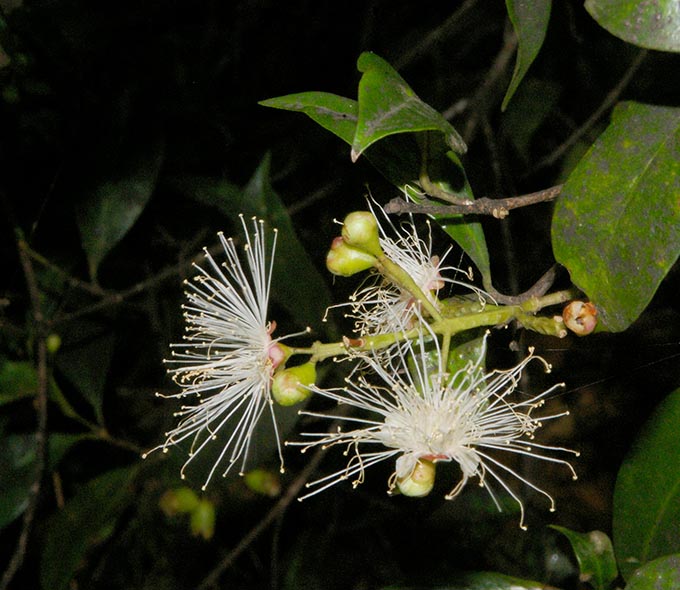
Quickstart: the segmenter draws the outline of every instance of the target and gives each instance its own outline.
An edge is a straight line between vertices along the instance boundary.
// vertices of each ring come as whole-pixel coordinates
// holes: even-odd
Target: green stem
[[[443,337],[442,348],[443,358],[446,358],[450,349],[450,338],[461,332],[479,327],[504,325],[513,320],[518,320],[525,328],[562,338],[567,332],[551,318],[533,316],[535,312],[549,306],[560,304],[573,298],[574,294],[570,289],[530,299],[520,305],[499,306],[488,304],[480,311],[451,317],[442,317],[435,308],[436,316],[430,326],[431,331]],[[346,355],[351,351],[359,352],[383,349],[399,342],[416,338],[420,331],[417,327],[410,330],[353,339],[345,338],[339,342],[324,343],[317,341],[312,346],[290,348],[290,355],[310,355],[310,361],[315,362]]]
[[[435,321],[441,320],[442,316],[436,307],[427,297],[409,274],[403,269],[385,256],[381,256],[377,258],[375,266],[380,273],[393,283],[409,292],[423,307]]]
[[[533,297],[519,305],[524,312],[534,313],[546,307],[562,304],[577,297],[578,293],[575,289],[568,289],[537,297]]]

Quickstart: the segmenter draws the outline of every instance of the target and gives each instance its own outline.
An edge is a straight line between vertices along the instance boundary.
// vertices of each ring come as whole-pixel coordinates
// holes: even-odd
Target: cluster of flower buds
[[[358,211],[349,214],[344,220],[341,236],[334,239],[326,258],[326,264],[329,271],[335,275],[348,277],[374,267],[379,257],[383,255],[379,239],[378,223],[374,215],[367,211]]]

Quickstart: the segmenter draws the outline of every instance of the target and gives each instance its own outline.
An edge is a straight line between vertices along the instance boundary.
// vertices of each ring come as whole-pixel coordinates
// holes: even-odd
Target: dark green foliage
[[[680,331],[677,259],[680,252],[680,99],[678,17],[673,0],[648,2],[589,0],[584,4],[541,2],[365,2],[348,8],[328,1],[92,4],[81,0],[0,1],[0,443],[0,576],[7,569],[24,530],[29,534],[9,588],[88,589],[269,588],[507,589],[560,587],[564,590],[676,588],[680,545],[678,354]],[[177,390],[163,369],[169,343],[182,341],[182,281],[192,276],[205,246],[215,251],[217,231],[240,236],[239,214],[258,217],[279,231],[271,294],[278,335],[313,327],[312,339],[328,341],[352,328],[339,309],[320,321],[328,304],[343,302],[360,281],[333,280],[323,267],[326,250],[339,229],[332,221],[365,206],[367,189],[380,205],[400,195],[421,199],[424,163],[433,186],[461,199],[524,194],[565,183],[557,203],[513,210],[507,220],[437,213],[432,236],[442,252],[455,242],[446,264],[476,269],[484,281],[510,296],[526,290],[557,261],[557,288],[576,285],[599,308],[600,330],[614,333],[561,340],[510,327],[489,336],[488,362],[499,369],[516,363],[515,350],[533,346],[553,364],[553,375],[531,370],[516,392],[526,397],[561,380],[567,385],[550,403],[571,415],[547,425],[545,443],[580,449],[577,483],[545,464],[539,473],[521,461],[511,467],[554,495],[558,513],[549,515],[541,498],[523,488],[530,531],[518,530],[516,506],[502,497],[500,514],[484,490],[471,485],[452,503],[442,500],[461,475],[454,464],[443,465],[433,494],[421,500],[385,496],[391,467],[379,468],[356,491],[343,484],[299,504],[293,500],[253,539],[246,537],[279,501],[253,493],[235,473],[199,491],[213,458],[200,456],[181,482],[179,472],[191,442],[141,461],[141,453],[162,442],[182,403],[160,402],[153,395]],[[255,432],[250,467],[263,469],[287,493],[312,455],[285,449],[287,473],[280,474],[273,431],[267,421]],[[193,490],[201,510],[174,515],[162,513],[163,495],[184,486]],[[301,419],[312,429],[325,427],[289,408],[278,413],[284,437]],[[481,342],[468,333],[452,344],[465,361]],[[344,364],[319,369],[325,385],[342,384]],[[621,83],[641,48],[652,48],[628,83]],[[328,456],[317,468],[315,477],[340,469],[343,464]],[[247,546],[225,570],[219,567],[246,538]],[[37,426],[41,397],[47,399],[46,427]],[[312,398],[312,411],[335,410]],[[44,363],[38,343],[50,341]],[[45,457],[38,457],[41,435],[45,435]],[[28,252],[29,271],[17,252]]]

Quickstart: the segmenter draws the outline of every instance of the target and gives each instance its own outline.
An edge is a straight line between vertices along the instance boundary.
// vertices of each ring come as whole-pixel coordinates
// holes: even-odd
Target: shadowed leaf
[[[507,11],[518,40],[518,48],[515,66],[512,78],[505,96],[503,100],[501,109],[505,110],[518,87],[540,50],[544,41],[550,18],[552,0],[506,0]]]
[[[624,577],[628,578],[635,568],[657,557],[680,552],[680,465],[677,460],[680,455],[680,390],[676,390],[659,405],[642,430],[620,469],[615,486],[613,522],[613,539],[619,566]]]

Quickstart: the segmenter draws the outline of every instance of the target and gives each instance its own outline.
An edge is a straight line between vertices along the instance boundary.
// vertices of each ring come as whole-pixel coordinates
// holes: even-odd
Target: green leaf
[[[569,541],[575,553],[579,566],[581,581],[589,583],[596,590],[608,590],[618,576],[618,570],[611,541],[607,535],[600,531],[594,531],[587,533],[579,533],[560,526],[550,525],[554,529],[565,535]]]
[[[0,529],[7,525],[23,513],[28,505],[31,487],[34,485],[36,477],[37,446],[35,434],[13,434],[2,438],[0,458],[0,471],[3,475],[0,479]],[[83,438],[81,435],[51,434],[49,438],[49,452],[48,456],[52,467],[56,465],[71,446]]]
[[[625,41],[635,45],[651,49],[676,52],[680,51],[680,7],[677,0],[655,0],[651,2],[643,2],[639,0],[586,0],[585,7],[590,14],[599,24],[613,35]]]
[[[331,294],[323,277],[314,265],[298,238],[285,206],[269,182],[270,166],[270,156],[266,154],[246,186],[242,188],[226,181],[200,177],[192,177],[188,179],[173,179],[172,185],[194,199],[220,210],[227,218],[234,219],[239,212],[246,218],[257,217],[266,221],[269,227],[278,229],[277,246],[272,281],[272,297],[294,317],[307,324],[314,325],[324,316],[327,307],[331,302]]]
[[[638,436],[622,465],[618,474],[614,492],[613,535],[616,556],[623,576],[627,579],[635,568],[660,556],[680,552],[680,464],[678,460],[680,454],[680,390],[675,390],[659,405]]]
[[[526,580],[494,572],[470,572],[456,577],[451,583],[430,588],[429,590],[551,590],[551,587],[541,583],[529,580]],[[383,590],[426,590],[422,587],[403,586],[391,586]]]
[[[448,357],[445,368],[449,375],[468,380],[481,375],[484,370],[485,340],[483,336],[474,337],[478,330],[454,335],[451,339]],[[416,345],[414,349],[415,354],[410,354],[408,358],[409,373],[415,381],[418,391],[422,392],[422,386],[421,373],[423,368],[428,379],[435,375],[440,373],[440,349],[436,347],[428,347],[423,359],[419,353],[419,349]],[[471,374],[471,368],[476,366],[476,374]],[[454,388],[459,381],[454,381]]]
[[[530,149],[532,140],[541,126],[554,112],[561,94],[561,87],[555,82],[530,77],[525,79],[515,94],[502,120],[502,127],[503,133],[515,146],[519,155],[525,164],[530,163]]]
[[[680,553],[659,558],[654,560],[635,571],[630,578],[629,582],[626,586],[626,590],[677,590],[680,586]]]
[[[502,104],[501,110],[506,109],[510,100],[539,52],[544,41],[550,18],[552,0],[505,0],[508,14],[518,40],[518,53],[512,78]]]
[[[570,175],[555,208],[552,230],[553,247],[556,259],[569,270],[573,282],[584,291],[597,307],[602,326],[612,331],[624,330],[637,318],[651,300],[659,285],[676,261],[680,252],[680,159],[677,152],[680,139],[680,109],[628,102],[620,105],[614,110],[612,122]]]
[[[351,145],[353,141],[357,118],[357,103],[352,100],[321,92],[308,92],[275,98],[260,102],[262,105],[305,113],[324,127]],[[417,200],[419,192],[412,190],[419,182],[421,163],[420,148],[415,140],[415,134],[393,135],[371,146],[365,153],[368,160],[394,185]],[[428,171],[433,183],[465,199],[475,199],[460,160],[454,152],[450,151],[440,134],[432,143]],[[490,265],[488,253],[481,223],[458,216],[439,218],[438,222],[450,237],[456,241],[471,258],[485,279],[489,279]],[[401,83],[405,84],[395,72],[391,70]],[[378,57],[371,56],[383,63]]]
[[[351,145],[354,137],[358,115],[358,103],[354,100],[329,93],[312,91],[288,95],[260,101],[258,104],[269,107],[305,113],[322,127],[330,131]]]
[[[44,590],[65,590],[86,558],[87,552],[95,545],[104,541],[112,532],[113,526],[121,513],[133,500],[131,483],[136,473],[136,468],[110,471],[86,483],[75,496],[68,501],[63,509],[50,518],[47,524],[40,571],[41,584]]]
[[[56,367],[71,383],[94,409],[98,422],[103,424],[103,399],[106,382],[115,344],[115,336],[110,327],[93,321],[82,319],[71,323],[69,332],[63,334],[63,340],[62,345],[56,356]],[[68,407],[62,404],[62,408],[69,415]]]
[[[440,226],[465,252],[472,260],[481,274],[485,284],[491,284],[490,261],[486,241],[481,223],[461,215],[455,216],[434,215],[435,219]],[[473,201],[474,197],[466,175],[456,154],[450,151],[438,157],[440,168],[444,162],[448,164],[447,168],[457,170],[463,179],[463,185],[455,191],[460,196]],[[453,187],[443,179],[435,177],[431,168],[430,173],[431,180],[441,188],[452,193]]]
[[[25,397],[35,396],[38,390],[38,379],[36,370],[33,364],[27,361],[0,361],[0,405],[6,404]]]
[[[127,233],[141,214],[152,194],[163,158],[163,144],[157,141],[146,147],[144,152],[134,150],[132,155],[126,155],[123,163],[109,173],[109,177],[95,187],[91,195],[77,206],[76,217],[88,263],[91,277],[96,277],[99,264],[110,251]]]
[[[4,527],[22,514],[28,505],[30,488],[35,479],[36,438],[33,434],[3,436],[2,445],[3,451],[0,455],[0,471],[3,475],[0,479],[0,528]]]
[[[462,138],[449,122],[438,112],[419,98],[392,66],[372,52],[363,52],[359,58],[356,66],[363,73],[359,86],[359,104],[357,125],[352,143],[351,157],[355,162],[363,151],[374,143],[390,135],[408,132],[431,131],[438,131],[442,133],[448,146],[455,152],[464,153],[468,150]]]
[[[270,227],[277,228],[278,232],[276,256],[272,277],[272,292],[278,303],[290,312],[292,316],[309,325],[316,325],[325,314],[326,309],[331,303],[330,291],[323,277],[317,270],[298,238],[285,206],[270,183],[270,157],[268,153],[263,159],[243,191],[240,211],[247,216],[256,216],[266,221]]]

